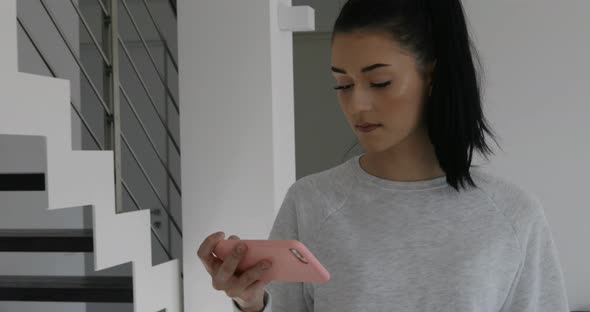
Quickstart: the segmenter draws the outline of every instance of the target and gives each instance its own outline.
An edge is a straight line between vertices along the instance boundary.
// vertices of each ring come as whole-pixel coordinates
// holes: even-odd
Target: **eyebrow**
[[[378,63],[376,64],[375,64],[362,68],[361,71],[363,73],[370,71],[374,69],[387,66],[391,66],[390,64],[386,64]],[[333,72],[344,74],[348,74],[347,73],[345,70],[337,68],[332,66],[331,68]]]

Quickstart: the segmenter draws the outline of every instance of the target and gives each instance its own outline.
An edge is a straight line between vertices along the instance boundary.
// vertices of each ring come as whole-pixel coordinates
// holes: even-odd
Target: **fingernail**
[[[237,251],[238,253],[242,253],[245,249],[245,245],[243,244],[239,244],[237,247]]]
[[[216,232],[216,237],[219,238],[223,238],[225,234],[223,233],[225,232],[218,232],[217,234]]]
[[[271,267],[271,263],[270,262],[266,262],[266,260],[264,263],[263,261],[261,266],[263,270],[269,269]]]

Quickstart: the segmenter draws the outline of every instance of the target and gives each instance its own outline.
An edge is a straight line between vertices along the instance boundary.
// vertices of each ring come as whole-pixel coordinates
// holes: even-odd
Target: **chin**
[[[376,144],[369,144],[365,142],[360,141],[360,144],[363,148],[364,152],[369,153],[378,153],[383,152],[391,148],[391,146],[390,145]]]

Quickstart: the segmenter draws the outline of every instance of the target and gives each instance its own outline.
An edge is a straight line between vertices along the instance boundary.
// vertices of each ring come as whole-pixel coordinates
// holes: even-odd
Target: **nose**
[[[367,92],[356,92],[353,97],[350,98],[349,107],[351,111],[351,112],[355,113],[365,111],[369,111],[373,109],[374,103],[373,97]]]

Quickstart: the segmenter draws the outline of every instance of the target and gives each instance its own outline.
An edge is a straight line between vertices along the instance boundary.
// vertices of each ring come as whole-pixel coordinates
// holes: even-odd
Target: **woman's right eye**
[[[342,90],[350,88],[351,85],[345,85],[343,86],[338,86],[334,87],[334,90]]]

